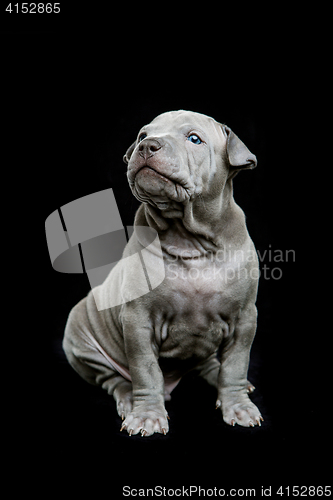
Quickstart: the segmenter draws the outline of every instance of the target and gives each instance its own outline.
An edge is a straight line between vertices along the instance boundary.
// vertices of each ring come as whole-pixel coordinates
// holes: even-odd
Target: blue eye
[[[192,134],[188,136],[187,140],[188,140],[195,144],[201,144],[202,142],[200,138],[195,134]]]
[[[140,142],[147,137],[147,134],[145,133],[143,133],[139,136],[138,141],[139,142]]]

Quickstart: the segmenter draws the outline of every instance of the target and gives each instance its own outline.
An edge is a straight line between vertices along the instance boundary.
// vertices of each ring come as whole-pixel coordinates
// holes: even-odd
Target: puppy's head
[[[198,196],[208,199],[220,195],[228,178],[244,168],[254,168],[256,164],[256,158],[227,126],[220,124],[208,116],[193,112],[180,110],[164,113],[156,117],[152,122],[141,129],[136,140],[127,151],[123,159],[128,165],[127,177],[133,193],[139,201],[146,202],[162,210],[167,217],[168,212],[179,209],[182,204],[192,201]]]

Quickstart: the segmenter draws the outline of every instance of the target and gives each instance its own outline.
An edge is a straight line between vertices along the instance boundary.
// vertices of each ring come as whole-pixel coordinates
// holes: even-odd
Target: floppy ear
[[[227,138],[227,142],[226,149],[228,159],[231,169],[235,170],[242,169],[252,169],[256,167],[257,163],[256,156],[252,154],[241,140],[234,133],[230,128],[225,125],[222,125],[223,130]]]
[[[132,154],[136,146],[136,140],[128,149],[123,157],[123,161],[127,164],[128,164]]]

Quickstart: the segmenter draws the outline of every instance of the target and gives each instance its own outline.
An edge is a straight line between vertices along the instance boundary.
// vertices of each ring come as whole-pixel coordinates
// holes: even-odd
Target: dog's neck
[[[227,246],[239,247],[244,241],[247,233],[243,211],[236,204],[233,197],[232,179],[225,184],[221,197],[208,200],[200,196],[183,204],[183,211],[173,218],[163,216],[163,212],[147,203],[143,203],[138,209],[134,225],[150,226],[158,232],[162,247],[168,254],[191,258],[201,256],[208,252],[214,252]]]

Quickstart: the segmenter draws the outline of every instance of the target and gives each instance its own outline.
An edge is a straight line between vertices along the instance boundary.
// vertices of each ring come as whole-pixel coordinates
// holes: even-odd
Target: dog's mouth
[[[152,167],[148,165],[144,165],[137,171],[136,176],[141,172],[142,173],[148,173],[149,175],[149,172],[147,172],[147,169],[150,170],[155,173],[155,174],[163,179],[165,179],[168,181],[172,182],[167,176],[159,172],[155,169]],[[142,172],[143,171],[145,172]]]
[[[169,175],[171,176],[166,175],[150,165],[145,164],[139,168],[130,184],[134,194],[139,201],[147,202],[157,207],[161,210],[166,210],[179,209],[180,204],[189,199],[190,195],[189,189],[181,181],[174,172]]]

